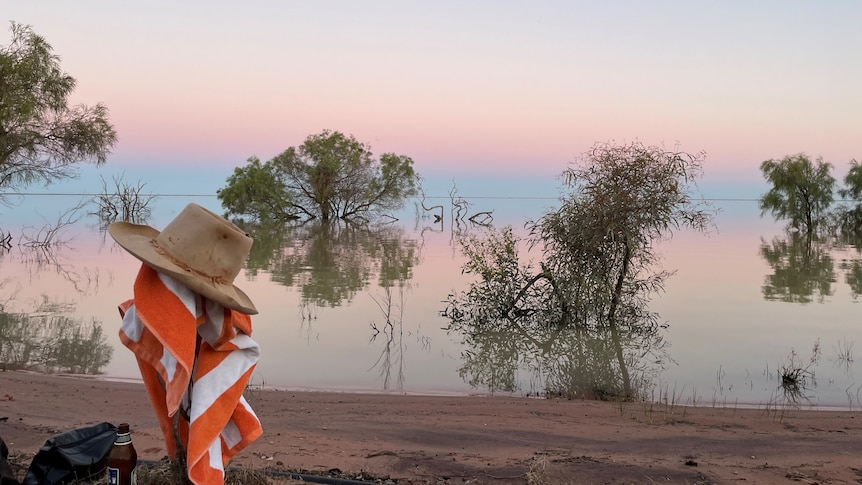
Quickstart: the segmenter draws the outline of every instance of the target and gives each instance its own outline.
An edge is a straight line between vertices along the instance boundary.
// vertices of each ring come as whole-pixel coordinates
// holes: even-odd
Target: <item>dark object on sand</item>
[[[105,422],[96,425],[72,430],[50,438],[33,459],[21,485],[65,485],[75,480],[79,480],[94,476],[101,476],[105,474],[107,458],[117,434],[117,427],[109,423]]]
[[[0,436],[0,485],[20,485],[16,478],[12,469],[7,460],[9,452],[7,446]]]

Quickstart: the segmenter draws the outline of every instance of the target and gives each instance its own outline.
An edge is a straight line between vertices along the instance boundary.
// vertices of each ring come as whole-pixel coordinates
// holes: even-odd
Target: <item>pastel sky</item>
[[[204,0],[125,2],[106,0],[0,0],[1,43],[9,41],[8,21],[29,24],[53,46],[65,70],[79,81],[73,101],[108,106],[120,140],[109,164],[120,167],[200,166],[228,170],[255,154],[264,160],[324,129],[340,130],[370,144],[375,153],[395,152],[413,157],[418,172],[456,177],[461,174],[556,174],[597,141],[640,142],[707,154],[705,175],[719,180],[760,180],[760,161],[801,152],[833,162],[839,179],[850,159],[862,160],[862,7],[859,0],[670,1],[506,1]]]

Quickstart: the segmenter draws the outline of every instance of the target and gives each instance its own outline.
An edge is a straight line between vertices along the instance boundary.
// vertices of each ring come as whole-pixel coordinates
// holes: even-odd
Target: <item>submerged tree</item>
[[[579,165],[570,168],[562,174],[568,193],[563,196],[561,208],[545,215],[538,222],[530,224],[533,243],[544,247],[544,275],[566,291],[564,295],[567,303],[574,306],[565,313],[569,316],[590,315],[586,320],[601,325],[614,325],[632,316],[631,311],[643,308],[641,301],[647,295],[662,288],[666,272],[650,273],[650,269],[658,259],[653,244],[671,236],[674,230],[684,227],[706,232],[711,221],[711,214],[693,195],[704,155],[669,151],[634,143],[626,146],[598,145],[584,157]]]
[[[787,156],[780,160],[765,160],[759,168],[772,187],[760,200],[761,215],[771,213],[777,220],[789,220],[790,227],[812,234],[823,221],[832,202],[835,180],[830,173],[832,166],[819,158],[813,162],[804,152],[796,155]]]
[[[93,197],[93,201],[98,207],[96,214],[104,231],[109,225],[117,220],[126,221],[142,225],[150,215],[151,211],[149,206],[156,196],[142,192],[146,185],[141,182],[134,184],[124,181],[122,176],[114,176],[113,181],[113,187],[109,187],[108,183],[102,177],[102,192]]]
[[[760,254],[773,270],[764,277],[763,296],[767,300],[799,303],[822,302],[834,293],[833,285],[840,276],[836,270],[841,270],[855,300],[862,291],[862,265],[858,257],[862,243],[862,166],[857,160],[851,160],[849,169],[838,192],[842,199],[834,208],[830,207],[833,201],[832,195],[836,182],[830,174],[831,166],[820,159],[813,163],[804,153],[780,160],[764,162],[761,168],[774,187],[760,200],[763,213],[770,211],[778,218],[790,220],[784,234],[773,238],[771,242],[762,239]],[[835,250],[854,249],[843,255],[836,255]]]
[[[643,320],[637,325],[610,327],[581,319],[583,314],[573,316],[568,314],[576,305],[565,304],[562,295],[565,288],[555,286],[550,278],[519,261],[519,246],[525,242],[515,238],[511,227],[490,231],[485,239],[474,235],[462,242],[467,258],[463,271],[480,277],[466,292],[450,296],[443,314],[449,321],[448,330],[461,334],[465,349],[462,353],[463,363],[459,370],[461,377],[474,387],[483,387],[492,392],[513,392],[518,390],[518,373],[525,370],[547,393],[575,398],[633,397],[648,386],[653,372],[668,362],[656,315],[648,312],[642,313]]]
[[[537,269],[520,263],[518,257],[520,241],[509,228],[491,234],[486,240],[466,239],[463,245],[468,259],[463,270],[481,277],[467,292],[451,296],[445,314],[451,319],[449,328],[470,336],[476,331],[492,331],[518,321],[520,327],[539,325],[549,329],[575,327],[605,331],[612,343],[623,395],[633,397],[632,377],[628,373],[630,358],[624,344],[633,335],[652,335],[659,325],[658,316],[648,310],[649,297],[663,288],[663,281],[671,273],[655,269],[658,258],[654,244],[671,237],[674,231],[684,227],[706,232],[713,216],[703,204],[694,198],[696,179],[700,176],[703,153],[691,155],[633,143],[628,145],[598,144],[577,163],[563,173],[565,188],[560,207],[527,224],[530,231],[526,246],[542,248],[542,259]],[[511,338],[520,338],[524,333],[518,332]]]
[[[406,198],[416,194],[419,179],[413,168],[413,161],[409,157],[385,152],[378,160],[374,158],[369,146],[339,132],[326,130],[318,134],[309,136],[301,146],[289,148],[262,165],[257,158],[250,158],[248,167],[236,169],[225,188],[218,190],[218,196],[229,215],[250,217],[256,220],[271,218],[282,220],[297,218],[346,219],[362,219],[378,213],[401,208]]]
[[[74,175],[74,166],[86,162],[103,164],[117,140],[115,130],[108,120],[108,109],[100,103],[93,107],[68,105],[68,99],[76,84],[75,79],[61,70],[59,57],[52,53],[52,48],[42,37],[35,34],[30,27],[12,22],[12,38],[9,46],[0,46],[0,189],[16,189],[40,181],[47,183]]]

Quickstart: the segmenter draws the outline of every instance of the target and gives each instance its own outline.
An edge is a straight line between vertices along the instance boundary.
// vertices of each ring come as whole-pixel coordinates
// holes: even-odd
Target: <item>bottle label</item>
[[[120,476],[120,470],[117,468],[108,467],[107,469],[108,485],[136,485],[136,480],[137,466],[131,471],[129,484],[122,483]]]
[[[108,467],[107,469],[108,485],[120,485],[120,470],[116,468]]]

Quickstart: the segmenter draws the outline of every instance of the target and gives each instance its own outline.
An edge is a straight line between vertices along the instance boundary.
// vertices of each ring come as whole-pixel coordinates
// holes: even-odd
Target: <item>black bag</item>
[[[49,439],[33,459],[21,485],[65,485],[77,479],[81,480],[97,475],[105,473],[108,456],[116,438],[117,427],[108,422],[66,432]]]
[[[8,447],[0,436],[0,485],[20,485],[12,469],[7,460],[8,456]]]

